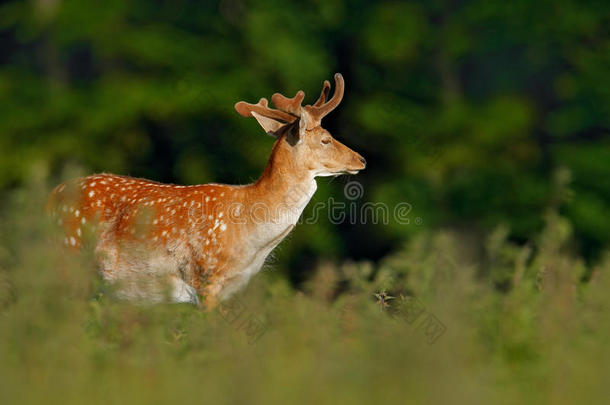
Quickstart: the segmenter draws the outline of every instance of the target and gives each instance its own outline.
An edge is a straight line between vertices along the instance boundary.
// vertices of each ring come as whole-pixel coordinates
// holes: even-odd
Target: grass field
[[[187,305],[138,306],[112,299],[111,291],[98,280],[90,253],[72,257],[55,248],[40,209],[48,189],[41,184],[11,194],[3,207],[0,255],[0,404],[35,404],[290,403],[352,403],[551,404],[604,403],[610,398],[610,255],[588,266],[572,252],[570,225],[551,206],[545,218],[545,229],[531,242],[518,246],[506,240],[507,228],[499,227],[479,246],[457,231],[439,230],[419,235],[379,263],[320,262],[308,283],[296,291],[275,269],[264,270],[233,302],[208,313]],[[381,300],[379,294],[385,292],[394,299]]]

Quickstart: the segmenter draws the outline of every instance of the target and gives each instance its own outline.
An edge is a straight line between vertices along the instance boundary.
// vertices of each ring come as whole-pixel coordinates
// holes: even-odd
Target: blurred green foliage
[[[412,204],[411,225],[344,224],[336,227],[325,220],[299,227],[276,255],[280,268],[290,269],[290,275],[299,282],[312,263],[311,256],[380,259],[420,231],[442,225],[466,230],[476,235],[505,223],[512,241],[525,242],[543,229],[543,214],[553,198],[551,178],[556,167],[570,170],[573,192],[560,209],[574,226],[574,246],[589,259],[597,258],[610,237],[610,39],[610,7],[603,1],[422,1],[313,0],[306,2],[223,0],[219,2],[127,0],[96,2],[72,0],[5,1],[0,7],[0,190],[17,189],[41,167],[55,183],[72,173],[111,172],[179,183],[251,183],[262,171],[272,144],[253,121],[241,118],[232,108],[237,100],[255,101],[279,91],[290,95],[303,88],[310,103],[316,98],[323,80],[340,70],[346,78],[347,91],[342,106],[325,119],[325,125],[335,136],[363,154],[370,163],[366,171],[354,178],[365,186],[364,201]],[[341,196],[344,180],[322,180],[315,201]],[[413,225],[418,216],[423,225]]]

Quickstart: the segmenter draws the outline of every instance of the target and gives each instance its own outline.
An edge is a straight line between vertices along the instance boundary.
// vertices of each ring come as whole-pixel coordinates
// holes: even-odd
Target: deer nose
[[[363,165],[366,166],[366,159],[362,157],[360,157],[360,160]]]

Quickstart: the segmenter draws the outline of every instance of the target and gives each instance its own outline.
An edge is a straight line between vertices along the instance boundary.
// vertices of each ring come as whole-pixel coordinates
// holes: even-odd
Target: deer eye
[[[331,139],[329,138],[325,138],[321,140],[321,143],[325,145],[329,144],[331,141]]]

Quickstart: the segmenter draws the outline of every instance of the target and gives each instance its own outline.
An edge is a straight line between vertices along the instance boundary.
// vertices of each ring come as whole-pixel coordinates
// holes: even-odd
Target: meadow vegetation
[[[309,281],[296,288],[271,265],[228,304],[208,312],[189,305],[138,305],[113,299],[112,289],[100,281],[90,252],[68,254],[53,242],[53,233],[41,209],[48,190],[44,176],[34,176],[31,184],[11,194],[3,208],[0,259],[0,402],[8,404],[156,403],[181,402],[222,403],[371,403],[382,400],[397,403],[603,403],[609,396],[610,322],[608,315],[610,280],[610,255],[591,265],[573,253],[570,224],[552,205],[547,212],[542,233],[520,246],[507,240],[508,228],[500,226],[480,243],[472,244],[472,236],[450,229],[423,232],[377,263],[350,261],[322,261],[312,268]],[[564,185],[559,181],[556,193],[562,194]]]

